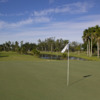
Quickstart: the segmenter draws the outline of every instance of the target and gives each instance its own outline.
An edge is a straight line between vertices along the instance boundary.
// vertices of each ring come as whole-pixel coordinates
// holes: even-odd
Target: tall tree
[[[97,55],[99,58],[100,46],[100,28],[97,24],[95,27],[91,27],[87,29],[84,30],[82,38],[83,38],[84,43],[87,43],[87,55],[92,56],[92,54],[95,49],[94,47],[93,49],[93,45],[95,48],[96,42],[97,44]],[[91,43],[90,44],[90,42],[91,42]],[[91,47],[90,48],[90,46],[91,46]],[[90,51],[91,51],[91,52],[90,53]]]
[[[95,36],[97,44],[97,55],[99,59],[99,57],[100,45],[100,28],[97,24],[95,27]]]
[[[18,41],[15,41],[15,51],[18,52],[19,46],[19,45]]]
[[[87,43],[87,56],[90,56],[90,35],[88,29],[85,29],[83,33],[83,37],[82,35],[83,41]]]
[[[92,54],[93,42],[94,36],[95,28],[93,27],[89,28],[88,29],[90,35],[91,47],[91,51],[90,56],[92,56]]]

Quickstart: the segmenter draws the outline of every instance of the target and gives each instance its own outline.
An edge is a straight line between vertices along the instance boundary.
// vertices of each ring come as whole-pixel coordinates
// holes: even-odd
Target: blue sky
[[[82,37],[84,29],[97,25],[100,25],[100,0],[0,0],[0,44],[5,43],[5,41],[10,41],[14,42],[15,41],[19,41],[19,42],[23,40],[25,42],[33,42],[37,43],[38,39],[44,40],[45,38],[54,37],[57,39],[63,38],[64,39],[69,39],[67,40],[73,41],[82,42]]]

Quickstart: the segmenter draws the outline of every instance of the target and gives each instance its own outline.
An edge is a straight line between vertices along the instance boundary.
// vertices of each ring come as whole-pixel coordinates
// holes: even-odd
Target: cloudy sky
[[[64,38],[62,39],[67,39],[71,41],[83,42],[82,41],[82,36],[84,29],[97,25],[100,25],[100,0],[0,0],[0,44],[5,43],[5,41],[19,41],[19,42],[23,40],[25,42],[33,42],[37,43],[38,39],[44,40],[45,38],[54,37],[57,39]]]

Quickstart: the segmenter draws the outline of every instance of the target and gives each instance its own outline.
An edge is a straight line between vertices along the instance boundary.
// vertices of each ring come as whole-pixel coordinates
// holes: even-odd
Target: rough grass
[[[67,61],[62,61],[36,60],[26,61],[28,56],[24,55],[23,60],[19,60],[21,59],[20,57],[22,56],[18,55],[21,56],[16,59],[10,61],[10,59],[5,61],[0,61],[0,100],[99,100],[100,98],[100,62],[84,61],[70,61],[70,82],[68,87],[67,88],[66,77],[66,73]],[[7,59],[6,57],[4,58],[0,58],[1,59]],[[87,76],[90,75],[89,77],[84,77]],[[31,59],[29,56],[28,59],[30,58]]]
[[[15,52],[0,52],[0,61],[35,61],[39,60],[37,61],[41,60],[43,59],[41,59],[36,56],[30,55],[26,55],[24,54],[22,55]]]

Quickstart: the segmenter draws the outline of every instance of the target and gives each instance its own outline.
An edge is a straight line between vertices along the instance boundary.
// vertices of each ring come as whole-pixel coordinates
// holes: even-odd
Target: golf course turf
[[[44,61],[0,61],[0,100],[100,100],[100,62],[90,61],[70,61],[70,79],[69,86],[67,86],[66,78],[67,76],[66,70],[67,65],[67,61],[53,61],[48,60]]]

